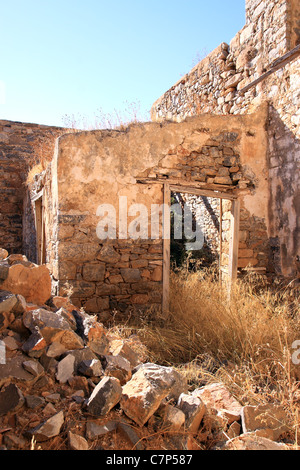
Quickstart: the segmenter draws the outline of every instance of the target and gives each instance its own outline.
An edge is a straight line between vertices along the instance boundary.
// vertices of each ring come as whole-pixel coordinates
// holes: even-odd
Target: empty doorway
[[[166,208],[163,220],[164,253],[163,258],[163,311],[167,312],[169,305],[170,272],[185,261],[187,269],[195,269],[214,264],[217,268],[218,275],[220,282],[226,281],[230,292],[232,282],[237,278],[238,245],[240,203],[236,196],[229,193],[224,193],[217,191],[201,189],[182,185],[171,185],[164,183],[164,203]]]

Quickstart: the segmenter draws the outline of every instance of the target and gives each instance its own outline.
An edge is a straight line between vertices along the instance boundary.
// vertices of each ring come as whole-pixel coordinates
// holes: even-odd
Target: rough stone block
[[[69,260],[75,262],[81,262],[92,261],[96,259],[96,256],[99,250],[99,245],[90,243],[75,243],[74,241],[68,242],[67,241],[58,243],[58,255],[59,259],[64,260]]]
[[[62,383],[66,383],[70,377],[71,378],[73,376],[75,368],[74,363],[75,365],[75,359],[73,355],[69,354],[61,360],[57,365],[57,369],[56,378],[58,382]]]
[[[125,358],[121,356],[105,355],[105,374],[109,376],[115,377],[119,380],[121,385],[125,385],[125,383],[131,379],[132,375],[130,362]]]
[[[89,445],[87,441],[81,436],[76,434],[71,431],[69,431],[68,434],[68,438],[69,446],[70,450],[80,451],[89,449]]]
[[[0,261],[1,261],[7,258],[8,256],[8,251],[3,248],[0,248]]]
[[[61,294],[66,294],[70,291],[68,290],[71,289],[71,292],[72,298],[87,298],[92,296],[95,292],[96,288],[94,283],[85,281],[83,280],[80,280],[76,281],[72,281],[66,285],[61,286]]]
[[[186,418],[186,416],[184,412],[178,408],[174,407],[170,405],[166,405],[164,412],[163,421],[163,428],[174,432],[178,431],[184,426]]]
[[[214,383],[203,387],[199,389],[194,390],[193,395],[199,397],[204,402],[206,406],[210,407],[218,411],[222,410],[226,410],[231,413],[235,415],[241,415],[242,405],[238,402],[224,385],[220,383]]]
[[[16,411],[24,404],[25,400],[22,393],[19,389],[15,384],[10,384],[2,389],[0,393],[0,416],[6,414],[10,411]]]
[[[288,448],[285,444],[273,442],[272,440],[262,437],[258,436],[254,433],[245,433],[237,437],[228,441],[227,442],[224,447],[224,450],[246,450],[259,451],[266,450],[271,451],[288,450]]]
[[[201,422],[205,413],[206,407],[205,405],[199,397],[188,394],[182,393],[179,398],[178,403],[178,408],[184,413],[185,417],[185,429],[192,433],[196,433],[198,430]]]
[[[254,406],[246,406],[242,408],[241,416],[242,418],[242,428],[244,433],[260,430],[270,430],[269,436],[273,440],[277,440],[281,435],[289,430],[289,421],[286,412],[282,406],[270,404]]]
[[[134,294],[130,299],[131,303],[134,304],[147,304],[149,301],[149,295],[147,294]]]
[[[51,296],[51,277],[48,268],[44,265],[27,267],[20,264],[16,264],[8,267],[8,275],[4,282],[0,283],[0,289],[9,291],[14,294],[20,294],[25,298],[27,302],[36,303],[34,304],[43,305]]]
[[[39,425],[29,431],[29,434],[34,437],[37,442],[41,442],[46,441],[53,437],[57,436],[60,432],[61,429],[64,422],[64,415],[63,411],[59,412],[47,420],[43,422]]]
[[[100,377],[104,375],[104,372],[100,360],[94,359],[90,360],[85,360],[80,363],[78,367],[78,372],[88,377]]]
[[[164,367],[153,364],[150,364],[146,367],[140,367],[136,373],[132,376],[131,380],[124,385],[120,405],[123,410],[128,417],[136,422],[139,426],[143,426],[159,407],[163,399],[167,396],[175,382],[173,372],[173,368]]]
[[[88,420],[86,426],[86,436],[87,438],[92,440],[116,430],[117,428],[117,422],[115,421],[109,421],[108,423],[101,425],[96,422]]]
[[[108,263],[112,263],[113,264],[117,263],[120,259],[121,256],[120,255],[111,245],[104,245],[101,249],[97,257],[98,260]]]
[[[71,261],[66,260],[62,260],[59,264],[58,269],[59,275],[58,273],[58,278],[61,280],[75,280],[76,278],[77,266]]]

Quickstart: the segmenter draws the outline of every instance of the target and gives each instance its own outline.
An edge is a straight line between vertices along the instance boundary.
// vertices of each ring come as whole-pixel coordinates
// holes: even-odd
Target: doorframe
[[[168,182],[163,182],[163,201],[164,205],[163,218],[163,290],[162,311],[165,318],[168,314],[169,307],[170,275],[170,210],[166,210],[166,206],[170,208],[171,196],[171,191],[216,198],[221,200],[224,199],[231,200],[232,203],[231,212],[229,257],[228,272],[229,281],[228,286],[228,291],[229,299],[233,282],[237,279],[238,257],[239,232],[240,212],[240,201],[236,194],[229,193],[216,190],[216,191],[209,189],[200,189],[189,184],[179,184],[181,183],[171,184]]]

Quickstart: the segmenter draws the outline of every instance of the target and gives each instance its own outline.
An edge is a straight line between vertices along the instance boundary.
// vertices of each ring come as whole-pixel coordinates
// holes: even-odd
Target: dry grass
[[[168,321],[162,326],[147,325],[149,330],[155,332],[155,340],[151,348],[158,355],[158,359],[178,363],[187,362],[203,354],[209,354],[216,360],[221,362],[228,361],[239,363],[255,359],[259,361],[282,360],[287,355],[293,341],[300,338],[298,293],[295,288],[292,294],[289,289],[274,292],[262,285],[264,281],[260,278],[250,274],[247,278],[235,284],[229,303],[226,287],[221,287],[213,272],[205,271],[187,274],[185,270],[171,275],[170,311]],[[291,294],[295,298],[291,304]]]
[[[299,284],[282,287],[266,286],[263,278],[250,274],[243,280],[237,282],[233,289],[230,302],[225,288],[220,286],[213,272],[205,271],[190,274],[182,271],[171,276],[170,314],[167,321],[152,321],[139,326],[139,336],[148,349],[150,360],[163,364],[170,364],[179,368],[187,377],[192,388],[214,381],[222,381],[243,404],[280,403],[284,405],[294,424],[291,432],[297,444],[298,439],[300,396],[300,366],[292,363],[292,343],[300,338],[300,297]]]
[[[34,180],[36,175],[39,175],[45,168],[43,164],[42,163],[39,163],[35,164],[31,167],[30,168],[27,174],[26,183],[27,186],[31,184]]]

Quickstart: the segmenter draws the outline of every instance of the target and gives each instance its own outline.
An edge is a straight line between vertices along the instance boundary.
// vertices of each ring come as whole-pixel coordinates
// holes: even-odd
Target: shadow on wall
[[[296,256],[300,254],[300,141],[282,120],[276,109],[270,104],[269,111],[269,117],[270,121],[268,129],[269,149],[269,175],[270,187],[269,210],[271,255],[270,260],[271,268],[275,273],[294,278],[297,274],[296,262]]]
[[[202,201],[206,208],[208,213],[209,214],[213,224],[214,224],[215,229],[218,231],[220,230],[220,223],[219,218],[215,212],[208,199],[206,196],[200,196],[202,200]]]
[[[188,215],[189,215],[192,221],[192,229],[194,233],[202,233],[203,237],[203,244],[200,250],[187,251],[186,246],[186,242],[190,242],[195,240],[195,238],[188,240],[185,236],[179,240],[174,239],[174,217],[171,212],[171,245],[170,249],[171,263],[173,269],[179,268],[185,265],[190,270],[196,270],[211,266],[215,262],[219,259],[219,250],[217,253],[213,251],[210,245],[211,239],[210,241],[211,236],[206,232],[205,228],[193,210],[189,206],[185,204],[185,199],[181,193],[172,193],[172,204],[178,202],[181,206],[183,210],[189,213],[183,212]],[[206,196],[198,196],[202,206],[211,220],[215,228],[219,229],[219,219]],[[184,218],[182,219],[182,232],[184,236]]]

